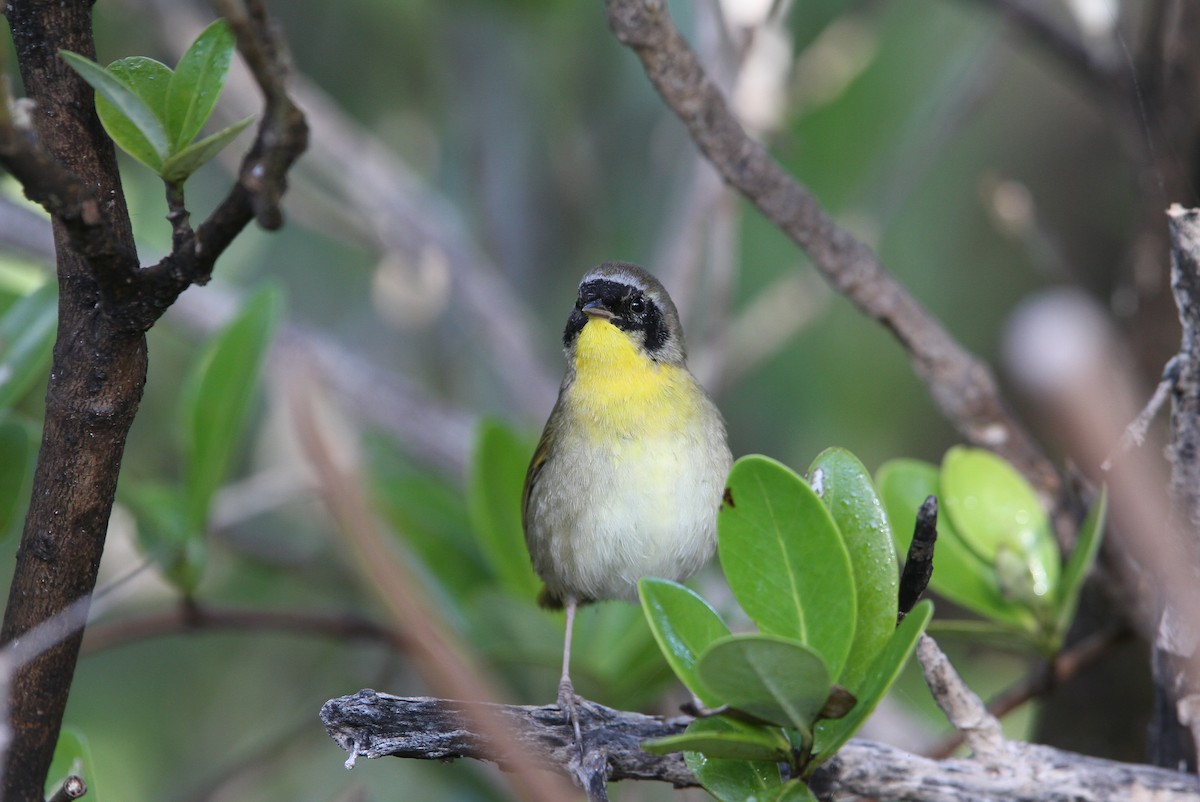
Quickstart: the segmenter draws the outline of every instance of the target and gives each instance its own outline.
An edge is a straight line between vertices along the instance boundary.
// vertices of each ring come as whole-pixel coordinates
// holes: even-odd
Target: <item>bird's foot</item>
[[[575,742],[581,756],[583,755],[583,743],[578,708],[582,698],[576,694],[568,677],[563,677],[559,684],[557,702],[559,708],[568,722],[572,725]]]

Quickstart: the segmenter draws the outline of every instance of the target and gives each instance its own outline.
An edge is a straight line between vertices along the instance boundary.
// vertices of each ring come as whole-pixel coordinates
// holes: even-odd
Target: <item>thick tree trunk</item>
[[[45,622],[48,647],[17,669],[10,688],[9,714],[13,729],[0,796],[9,802],[39,802],[68,697],[82,635],[61,613],[76,601],[88,598],[94,588],[125,441],[139,403],[146,374],[146,345],[143,333],[121,327],[107,314],[96,277],[82,256],[74,250],[64,229],[56,221],[55,238],[60,292],[58,334],[46,398],[45,423],[32,494],[0,637],[7,644]],[[101,214],[112,227],[112,237],[134,254],[131,228],[119,180],[114,149],[95,116],[91,89],[58,58],[60,48],[94,57],[89,0],[10,0],[6,10],[27,95],[37,103],[33,115],[40,144],[85,185],[94,188]]]

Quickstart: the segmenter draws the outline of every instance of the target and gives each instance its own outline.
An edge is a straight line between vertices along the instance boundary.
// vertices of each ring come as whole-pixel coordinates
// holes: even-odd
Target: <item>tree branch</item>
[[[1028,802],[1070,799],[1079,802],[1106,802],[1113,799],[1194,802],[1200,799],[1200,780],[1180,773],[1088,757],[1037,745],[1007,742],[1008,763],[1003,770],[978,758],[938,761],[913,755],[889,745],[854,739],[814,776],[812,786],[823,795],[856,795],[868,798],[913,800],[917,802],[991,802],[997,799],[1018,799]],[[469,725],[468,703],[428,698],[401,698],[365,689],[353,695],[327,701],[320,715],[332,739],[349,752],[348,767],[359,757],[373,758],[391,756],[436,760],[467,758],[494,761],[494,752],[487,738]],[[580,710],[585,740],[607,755],[608,781],[634,779],[667,782],[679,787],[697,784],[679,754],[655,756],[640,749],[640,741],[681,732],[692,719],[685,717],[667,718],[617,711],[588,701]],[[565,774],[572,747],[573,732],[556,706],[487,705],[488,713],[504,721],[511,739],[540,767]]]
[[[673,24],[662,0],[606,0],[609,25],[616,37],[638,55],[653,86],[688,129],[697,146],[731,186],[736,188],[807,253],[824,277],[864,313],[884,324],[899,340],[941,411],[971,443],[992,449],[1013,463],[1046,495],[1055,499],[1062,484],[1058,473],[1004,405],[989,367],[959,345],[925,309],[887,272],[874,253],[831,218],[808,190],[775,163],[761,144],[751,139],[733,116],[721,95]]]

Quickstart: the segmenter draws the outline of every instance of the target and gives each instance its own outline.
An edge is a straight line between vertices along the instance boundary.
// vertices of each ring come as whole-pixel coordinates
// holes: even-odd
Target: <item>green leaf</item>
[[[995,570],[962,541],[949,517],[941,514],[938,521],[938,534],[934,556],[934,568],[930,585],[942,597],[987,617],[1019,629],[1031,631],[1036,629],[1036,622],[1025,608],[1005,600],[1001,595]],[[929,495],[939,495],[939,474],[937,466],[916,460],[899,459],[886,462],[878,471],[877,483],[900,552],[905,554],[912,539],[917,510]]]
[[[96,781],[95,762],[87,739],[77,727],[63,726],[60,732],[45,785],[45,795],[47,799],[57,791],[66,777],[72,775],[81,777],[87,785],[87,798],[93,802],[99,802],[104,798]]]
[[[57,284],[51,280],[19,300],[0,317],[0,411],[10,409],[37,383],[44,382],[48,373],[55,336],[57,317]]]
[[[710,695],[695,676],[695,664],[700,654],[717,639],[729,635],[730,631],[717,612],[702,598],[684,586],[668,580],[644,577],[639,583],[639,595],[644,613],[656,640],[668,663],[685,686],[706,705],[712,707],[720,704],[720,700]]]
[[[180,60],[171,79],[167,95],[165,121],[170,140],[172,154],[181,151],[197,136],[211,115],[224,84],[231,63],[234,50],[234,38],[225,19],[218,19],[203,31]]]
[[[707,791],[722,802],[756,802],[770,799],[782,783],[777,763],[770,761],[752,761],[709,758],[698,752],[686,752],[685,763]]]
[[[731,707],[767,722],[790,727],[811,735],[813,722],[829,695],[832,685],[829,671],[820,654],[798,642],[775,635],[732,635],[714,642],[700,657],[696,665],[696,673],[700,682],[713,696]]]
[[[940,478],[942,508],[953,523],[961,539],[986,561],[995,564],[1000,553],[1005,550],[1018,558],[1030,573],[1030,591],[1037,597],[1047,597],[1056,592],[1060,570],[1060,556],[1047,516],[1031,486],[1009,463],[986,450],[954,446],[947,452],[943,460]]]
[[[168,87],[174,72],[167,66],[154,59],[141,56],[133,56],[114,61],[104,69],[124,84],[142,101],[161,123],[165,122]],[[102,103],[114,109],[109,101],[101,94],[97,99],[97,106]]]
[[[1074,618],[1082,589],[1099,550],[1104,530],[1107,508],[1107,490],[1103,487],[1099,496],[1088,513],[1079,530],[1077,541],[1064,568],[1060,583],[1056,630],[1060,639],[1065,636]]]
[[[212,498],[225,479],[248,415],[263,360],[281,313],[281,294],[274,287],[265,287],[246,302],[237,317],[211,341],[187,378],[182,398],[186,505],[186,520],[192,529],[203,532],[206,528]]]
[[[724,503],[718,517],[718,539],[721,563],[735,597],[760,630],[799,641],[821,654],[832,676],[841,673],[854,636],[855,602],[850,560],[841,535],[823,503],[801,478],[782,464],[757,454],[739,459],[731,469]]]
[[[33,445],[29,430],[18,421],[0,420],[0,453],[3,457],[0,461],[0,537],[7,535],[13,527],[26,495],[26,487],[30,474]]]
[[[186,146],[166,160],[162,167],[161,176],[166,182],[181,183],[200,167],[213,158],[255,119],[252,115],[205,138]]]
[[[818,802],[817,798],[812,791],[803,781],[797,779],[788,781],[781,787],[776,795],[768,798],[771,802]]]
[[[61,50],[60,55],[112,108],[103,110],[98,105],[98,113],[110,137],[124,150],[157,173],[170,152],[167,136],[162,123],[145,101],[120,79],[89,59],[69,51]]]
[[[207,549],[202,530],[187,521],[184,494],[179,486],[144,482],[123,490],[122,497],[133,512],[137,523],[138,542],[145,553],[161,567],[164,577],[184,595],[192,595],[200,583],[207,564]]]
[[[740,721],[725,716],[694,720],[682,734],[644,741],[641,745],[643,749],[654,754],[665,754],[683,751],[699,752],[710,758],[741,760],[782,762],[790,758],[791,744],[779,728]]]
[[[534,598],[541,584],[532,567],[524,539],[521,504],[524,481],[532,447],[508,428],[496,421],[484,419],[481,423],[468,479],[468,508],[473,528],[477,535],[484,555],[502,586],[520,598]]]
[[[860,461],[848,451],[834,448],[822,452],[811,465],[809,471],[810,483],[829,510],[840,532],[849,555],[854,578],[857,619],[846,665],[837,681],[855,694],[876,655],[895,630],[899,584],[899,574],[894,542],[885,509],[876,492],[870,476]]]
[[[933,605],[929,600],[921,600],[909,613],[892,634],[883,649],[874,660],[861,686],[858,702],[845,717],[818,722],[814,747],[816,757],[807,768],[809,772],[821,762],[832,756],[862,725],[891,688],[915,648],[917,641],[932,617]]]

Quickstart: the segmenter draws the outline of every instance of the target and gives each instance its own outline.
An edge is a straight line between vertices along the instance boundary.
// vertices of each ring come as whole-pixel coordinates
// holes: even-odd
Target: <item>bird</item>
[[[716,549],[717,516],[732,460],[724,420],[715,404],[687,367],[685,341],[677,309],[661,282],[643,268],[630,262],[607,261],[589,270],[582,278],[562,336],[567,368],[557,397],[527,471],[522,501],[524,535],[534,569],[544,585],[538,603],[551,610],[565,609],[564,650],[557,702],[582,748],[575,693],[569,676],[574,617],[578,606],[602,600],[638,600],[638,581],[646,576],[682,581],[699,571]]]

